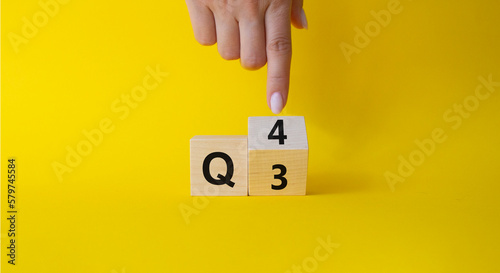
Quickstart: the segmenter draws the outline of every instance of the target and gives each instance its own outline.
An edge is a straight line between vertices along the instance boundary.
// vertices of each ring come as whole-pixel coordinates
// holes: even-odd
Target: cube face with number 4
[[[306,188],[308,157],[308,143],[304,117],[298,116],[277,116],[275,117],[250,117],[248,130],[249,170],[248,180],[249,190],[249,195],[306,195]]]

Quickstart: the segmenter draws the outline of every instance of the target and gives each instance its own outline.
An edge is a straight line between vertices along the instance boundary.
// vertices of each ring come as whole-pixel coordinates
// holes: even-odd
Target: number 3
[[[280,169],[280,174],[274,175],[274,179],[278,179],[281,180],[282,183],[279,185],[274,185],[272,184],[271,186],[273,190],[279,190],[284,189],[287,185],[287,179],[283,176],[285,175],[287,170],[285,166],[280,164],[276,164],[274,165],[273,166],[273,170],[276,169]]]

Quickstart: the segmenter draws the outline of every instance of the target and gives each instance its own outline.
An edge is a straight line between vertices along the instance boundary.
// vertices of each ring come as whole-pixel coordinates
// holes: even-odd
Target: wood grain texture
[[[249,150],[249,195],[306,195],[306,187],[308,160],[308,150]],[[275,175],[279,175],[281,171],[272,167],[276,164],[280,164],[286,167],[286,173],[283,177],[287,179],[287,186],[280,190],[276,190],[272,189],[272,185],[279,185],[282,183],[280,179],[275,179]]]
[[[247,136],[195,136],[190,141],[190,157],[191,191],[191,196],[244,196],[248,195],[248,159]],[[234,168],[234,172],[231,181],[235,183],[233,187],[228,186],[227,184],[219,185],[212,184],[207,181],[203,173],[203,163],[206,157],[213,152],[221,152],[226,154],[231,158]],[[225,177],[228,168],[225,161],[220,158],[214,158],[210,164],[210,175],[216,180],[219,173]]]
[[[249,155],[249,195],[305,195],[306,191],[308,162],[308,143],[304,117],[300,116],[274,116],[270,117],[249,117],[249,133],[248,137]],[[278,136],[278,130],[272,132],[278,120],[282,120],[283,128],[283,135],[287,135],[282,144],[278,139],[268,139],[269,134],[273,132],[272,136]],[[286,179],[286,187],[279,189],[273,189],[272,186],[277,186],[281,184],[283,180],[276,176],[283,172],[277,165],[283,165],[287,172],[282,177]]]

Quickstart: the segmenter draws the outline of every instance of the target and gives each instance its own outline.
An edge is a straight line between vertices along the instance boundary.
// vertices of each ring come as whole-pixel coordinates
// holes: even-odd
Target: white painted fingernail
[[[308,24],[305,12],[302,8],[301,15],[301,21],[303,28],[308,29]]]
[[[270,101],[271,109],[274,114],[278,114],[282,111],[283,107],[283,99],[280,93],[278,92],[274,92],[271,97]]]

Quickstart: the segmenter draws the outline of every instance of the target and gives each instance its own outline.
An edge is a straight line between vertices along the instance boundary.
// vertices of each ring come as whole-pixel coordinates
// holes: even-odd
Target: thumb
[[[303,0],[294,0],[292,1],[291,14],[291,21],[295,28],[303,29],[302,28],[306,29],[308,28],[308,24],[307,19],[305,13],[303,9]]]

